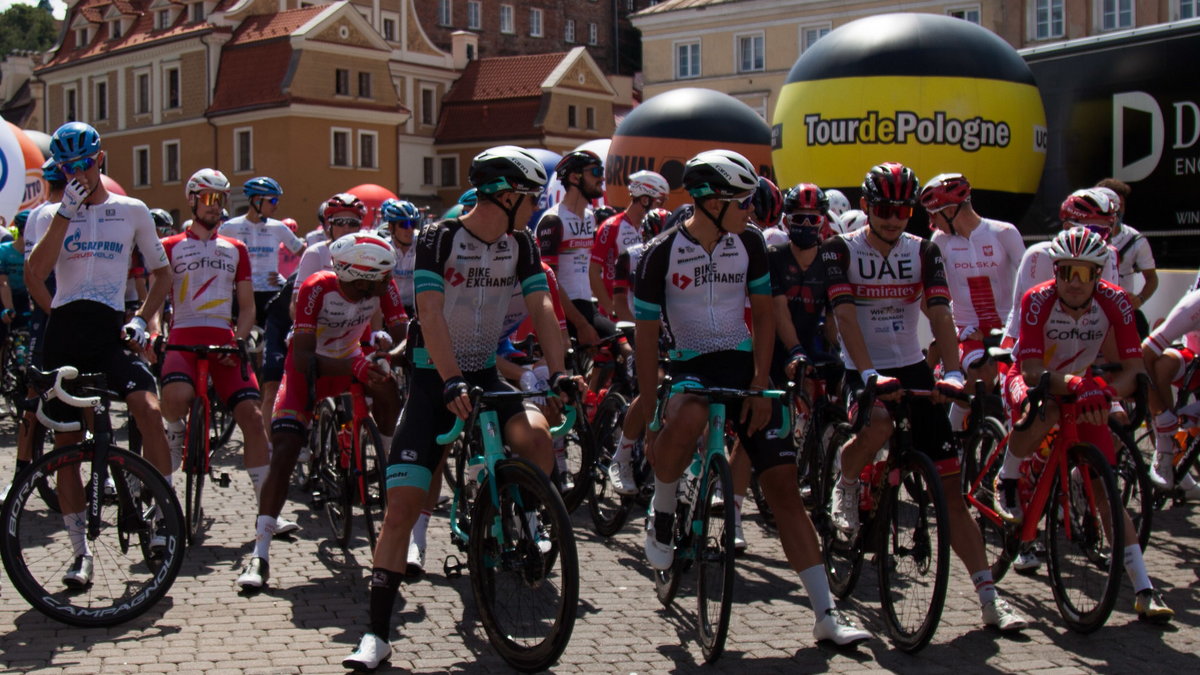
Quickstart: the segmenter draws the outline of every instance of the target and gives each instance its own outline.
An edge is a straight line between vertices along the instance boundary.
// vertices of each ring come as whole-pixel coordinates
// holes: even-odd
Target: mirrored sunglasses
[[[914,212],[914,207],[910,204],[905,204],[889,202],[879,202],[870,205],[871,213],[878,218],[887,219],[895,218],[900,219],[906,219],[911,218]]]
[[[81,172],[86,171],[96,165],[96,160],[94,156],[90,156],[58,164],[64,174],[71,175]]]
[[[1056,275],[1059,281],[1065,282],[1076,281],[1083,283],[1090,283],[1100,277],[1100,270],[1094,265],[1086,263],[1061,263],[1055,266]]]

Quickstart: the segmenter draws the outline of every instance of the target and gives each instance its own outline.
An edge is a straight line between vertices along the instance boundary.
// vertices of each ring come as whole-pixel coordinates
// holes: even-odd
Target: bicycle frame
[[[334,398],[338,419],[339,429],[336,435],[340,455],[339,464],[343,471],[353,471],[359,504],[366,505],[367,493],[365,463],[362,453],[361,432],[364,421],[371,417],[363,385],[354,379],[350,386],[350,392]],[[340,430],[349,424],[349,444]],[[350,419],[343,419],[348,412]]]
[[[200,401],[203,414],[199,423],[204,426],[203,470],[193,472],[197,474],[207,474],[211,472],[211,430],[209,426],[212,402],[208,395],[211,361],[224,355],[237,355],[240,359],[241,372],[243,379],[248,379],[248,355],[244,341],[239,339],[236,347],[217,345],[206,346],[202,345],[180,345],[168,344],[164,346],[165,351],[177,351],[195,354],[197,374],[193,386],[195,398]],[[185,442],[185,454],[183,464],[186,471],[192,471],[191,462],[187,454],[187,446]],[[228,483],[228,475],[220,478],[213,476],[214,480],[224,485]],[[197,421],[189,417],[188,424],[188,432]]]

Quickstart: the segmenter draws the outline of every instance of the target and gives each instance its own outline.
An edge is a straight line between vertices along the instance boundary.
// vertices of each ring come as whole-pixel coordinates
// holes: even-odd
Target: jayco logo
[[[1011,128],[1007,122],[986,119],[980,116],[964,119],[952,117],[943,111],[935,111],[932,116],[924,117],[913,111],[896,111],[892,117],[881,117],[878,111],[868,111],[864,117],[826,118],[819,113],[804,115],[807,146],[844,145],[901,145],[913,142],[922,145],[938,145],[957,146],[969,153],[986,147],[1006,148],[1011,140]]]

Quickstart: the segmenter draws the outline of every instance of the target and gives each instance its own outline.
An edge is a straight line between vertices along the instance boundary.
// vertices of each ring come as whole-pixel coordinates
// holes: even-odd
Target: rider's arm
[[[447,381],[455,377],[460,377],[462,373],[456,361],[450,339],[449,329],[443,314],[444,304],[444,294],[440,291],[429,290],[416,293],[416,301],[422,334],[425,346],[434,365],[443,381]]]
[[[929,241],[922,241],[921,246],[921,255],[923,294],[924,298],[923,309],[930,322],[930,326],[934,337],[938,344],[945,372],[961,371],[957,341],[957,331],[954,323],[950,305],[950,296],[941,254],[937,245]]]
[[[643,393],[639,400],[647,401],[655,398],[658,385],[659,360],[659,340],[661,328],[661,314],[665,299],[665,288],[672,237],[653,242],[642,255],[633,279],[635,299],[634,305],[635,323],[635,368],[639,391]]]
[[[1121,365],[1121,370],[1108,377],[1109,384],[1116,393],[1117,398],[1124,398],[1132,395],[1136,391],[1138,375],[1146,372],[1144,363],[1140,356],[1130,357],[1122,353],[1118,346],[1116,332],[1110,329],[1102,346],[1102,353],[1104,360],[1110,363],[1118,361]]]
[[[43,282],[53,271],[64,242],[67,233],[69,222],[65,217],[56,213],[32,251],[26,264],[26,278],[32,277]]]
[[[1136,295],[1136,303],[1139,308],[1157,291],[1159,283],[1158,277],[1156,269],[1151,269],[1145,269],[1141,271],[1143,278],[1143,287]]]
[[[772,307],[771,296],[764,294],[752,293],[749,297],[751,309],[754,370],[754,374],[750,384],[752,388],[766,388],[769,383],[770,369],[775,336],[774,324],[776,323]]]
[[[873,369],[873,363],[858,321],[856,306],[847,270],[850,264],[850,251],[842,238],[835,238],[826,241],[822,246],[819,254],[824,264],[828,281],[827,294],[846,353],[854,367],[860,373]]]
[[[772,295],[772,304],[776,318],[775,325],[775,331],[780,343],[789,351],[800,344],[793,322],[789,320],[790,312],[785,295]]]
[[[589,281],[591,290],[593,295],[597,300],[599,306],[603,313],[610,316],[614,314],[613,301],[604,284],[602,277],[602,264],[598,264],[594,260],[589,263]]]
[[[14,311],[14,303],[12,291],[8,279],[8,275],[4,274],[0,274],[0,303],[2,303],[3,309]]]
[[[560,333],[560,324],[550,294],[551,290],[547,274],[543,269],[536,242],[528,231],[519,231],[512,234],[518,253],[516,271],[531,321],[551,373],[565,372],[565,345],[558,337]]]
[[[936,304],[931,306],[926,305],[925,312],[930,322],[931,329],[938,347],[945,372],[961,371],[957,339],[957,334],[951,310],[949,304]]]
[[[235,289],[239,310],[235,332],[235,339],[247,339],[257,320],[252,280],[246,279],[235,282]]]
[[[148,322],[161,308],[172,285],[172,275],[170,267],[165,265],[150,272],[150,286],[145,300],[136,314]]]
[[[1004,340],[1008,342],[1017,338],[1021,329],[1020,312],[1023,298],[1031,286],[1035,285],[1032,280],[1035,268],[1039,261],[1046,266],[1050,264],[1047,256],[1037,248],[1028,248],[1020,260],[1014,282],[1012,309],[1007,319]]]

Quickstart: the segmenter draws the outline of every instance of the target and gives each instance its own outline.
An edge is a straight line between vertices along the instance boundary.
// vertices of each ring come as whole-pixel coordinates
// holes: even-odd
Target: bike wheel
[[[381,523],[386,509],[386,473],[388,449],[383,447],[383,440],[373,420],[367,418],[362,425],[360,431],[360,441],[362,484],[366,493],[359,494],[356,476],[355,492],[360,498],[370,551],[374,551],[377,538],[376,523]]]
[[[599,405],[592,426],[597,459],[592,465],[589,499],[589,513],[597,534],[604,537],[611,537],[621,530],[628,517],[629,509],[627,498],[615,493],[609,478],[608,469],[618,445],[628,403],[624,396],[617,392],[609,391]]]
[[[922,453],[911,451],[900,466],[897,483],[885,489],[880,517],[885,526],[879,537],[879,548],[876,562],[884,621],[893,642],[902,651],[913,653],[925,647],[932,638],[940,621],[948,583],[950,556],[950,538],[948,509],[939,474],[931,461]]]
[[[1067,457],[1068,485],[1063,485],[1060,476],[1054,476],[1055,482],[1047,505],[1048,573],[1055,600],[1063,619],[1072,630],[1087,633],[1095,631],[1106,622],[1117,599],[1123,566],[1124,532],[1122,509],[1113,474],[1106,460],[1094,446],[1081,444],[1070,448]]]
[[[964,494],[970,494],[981,503],[987,505],[995,504],[996,481],[1006,450],[1006,432],[1002,423],[996,418],[984,417],[976,433],[968,439],[963,448],[962,483]],[[994,581],[999,582],[1007,573],[1018,549],[1018,543],[1014,534],[1009,529],[980,513],[976,513],[975,519],[981,533],[987,558]],[[984,475],[975,488],[976,480],[981,471]]]
[[[597,456],[591,424],[581,408],[578,412],[574,426],[564,438],[565,462],[571,485],[569,488],[561,491],[563,502],[569,514],[573,513],[583,502],[590,492],[592,477],[592,468],[595,464]]]
[[[829,425],[824,433],[825,442],[824,463],[819,484],[820,499],[814,513],[814,523],[822,540],[822,550],[831,591],[839,599],[844,599],[851,594],[861,573],[863,557],[861,528],[859,534],[851,539],[832,525],[829,513],[833,486],[840,477],[841,469],[838,449],[849,439],[849,428],[843,424]]]
[[[211,447],[213,452],[228,443],[236,426],[233,414],[225,406],[217,395],[216,390],[210,384],[209,395],[210,406],[209,411],[209,428],[212,434]]]
[[[695,544],[697,568],[698,635],[706,663],[712,663],[722,654],[728,633],[732,604],[736,552],[734,548],[734,508],[716,510],[714,506],[715,491],[719,487],[722,495],[733,495],[732,480],[727,460],[723,455],[714,454],[709,457],[707,469],[707,489],[698,501],[700,528]]]
[[[564,651],[572,632],[578,605],[579,584],[577,554],[569,516],[556,489],[539,469],[523,459],[508,459],[497,464],[495,475],[484,480],[474,507],[469,536],[468,563],[473,593],[488,640],[509,665],[524,672],[550,668]],[[489,484],[495,481],[495,501]]]
[[[31,463],[36,463],[44,454],[47,447],[54,448],[53,431],[47,429],[38,422],[34,422],[35,426],[32,436],[31,445]],[[39,495],[49,509],[56,513],[60,513],[60,508],[57,493],[51,479],[43,478],[37,482],[37,490]]]
[[[351,524],[350,504],[353,492],[348,470],[341,465],[342,452],[339,441],[339,424],[335,408],[331,400],[327,399],[318,404],[316,419],[318,446],[314,450],[314,469],[313,474],[314,486],[318,499],[324,510],[335,540],[344,549],[348,546]]]
[[[77,555],[62,516],[32,497],[40,480],[56,486],[60,472],[90,475],[94,450],[88,445],[73,445],[50,452],[19,473],[0,514],[0,550],[6,571],[14,586],[35,609],[49,617],[71,625],[93,627],[118,625],[145,612],[167,593],[181,568],[185,548],[183,514],[172,489],[152,465],[140,458],[116,447],[108,449],[107,468],[117,487],[116,498],[104,500],[100,508],[100,530],[97,538],[86,541],[95,563],[91,583],[80,589],[68,589],[61,580]],[[152,557],[145,554],[157,520],[159,532],[165,536],[165,546]],[[129,546],[134,536],[145,545]]]
[[[1154,493],[1145,461],[1132,437],[1126,431],[1114,429],[1114,441],[1116,456],[1116,464],[1113,468],[1116,485],[1122,504],[1129,515],[1138,534],[1138,544],[1145,551],[1152,533],[1154,505]]]
[[[202,494],[206,473],[206,450],[207,432],[205,410],[198,396],[193,401],[188,427],[186,454],[184,465],[185,477],[185,498],[184,507],[187,542],[189,546],[194,545],[198,537],[203,516],[202,507]]]

